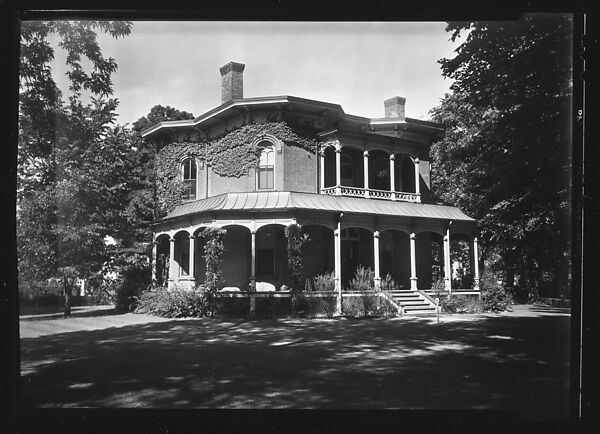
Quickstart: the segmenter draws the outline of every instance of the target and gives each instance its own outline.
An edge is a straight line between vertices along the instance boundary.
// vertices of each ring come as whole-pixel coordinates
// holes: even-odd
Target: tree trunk
[[[64,305],[64,317],[66,318],[70,318],[71,316],[71,305],[72,287],[66,276],[64,277],[63,278],[63,285],[65,302]]]

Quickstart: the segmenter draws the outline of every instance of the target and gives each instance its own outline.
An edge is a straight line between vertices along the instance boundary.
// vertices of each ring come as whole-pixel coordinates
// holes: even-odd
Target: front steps
[[[428,316],[436,314],[436,305],[424,296],[419,291],[413,290],[393,290],[385,292],[402,308],[404,315],[419,316]]]

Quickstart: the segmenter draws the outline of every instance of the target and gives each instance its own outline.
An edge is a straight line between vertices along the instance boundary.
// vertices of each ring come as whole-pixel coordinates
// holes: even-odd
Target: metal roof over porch
[[[396,216],[469,222],[475,223],[475,220],[466,215],[456,207],[428,204],[384,200],[357,198],[310,193],[292,192],[268,192],[227,193],[199,200],[184,203],[178,206],[164,218],[160,219],[156,223],[175,220],[179,218],[207,212],[222,211],[259,211],[308,210],[338,212],[357,214]]]

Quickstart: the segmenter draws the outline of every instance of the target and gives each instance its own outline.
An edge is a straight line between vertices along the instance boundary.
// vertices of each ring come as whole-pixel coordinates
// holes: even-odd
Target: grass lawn
[[[263,408],[341,408],[466,409],[506,410],[523,419],[567,419],[569,407],[569,346],[570,318],[569,309],[519,305],[514,312],[502,314],[443,316],[439,325],[434,318],[356,320],[314,320],[290,319],[245,321],[217,319],[168,320],[133,314],[119,315],[109,309],[78,312],[69,320],[42,317],[21,318],[22,401],[25,407]]]

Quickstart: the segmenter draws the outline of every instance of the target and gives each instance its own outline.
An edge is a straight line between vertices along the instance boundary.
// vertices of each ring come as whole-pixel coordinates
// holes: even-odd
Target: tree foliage
[[[520,287],[534,293],[545,275],[553,275],[554,291],[567,287],[570,197],[570,126],[572,85],[571,70],[571,47],[572,27],[571,18],[563,15],[528,15],[515,22],[467,22],[449,23],[447,29],[453,41],[467,34],[464,42],[458,47],[454,58],[440,60],[444,76],[454,80],[451,91],[432,112],[434,121],[444,123],[446,130],[445,138],[432,146],[432,159],[436,175],[433,183],[436,194],[445,201],[460,207],[480,222],[483,251],[497,250],[503,259],[507,283],[511,283],[513,273],[518,273]]]
[[[106,256],[104,237],[113,225],[115,210],[106,210],[119,201],[124,177],[127,173],[122,158],[125,152],[122,144],[108,148],[103,139],[112,134],[111,125],[114,121],[117,100],[108,98],[112,91],[111,77],[117,66],[114,59],[104,57],[98,44],[96,32],[102,31],[116,38],[128,35],[132,23],[105,21],[57,21],[27,22],[22,24],[21,41],[18,161],[17,234],[20,279],[25,280],[60,276],[64,283],[66,302],[65,314],[68,314],[69,296],[75,278],[98,270]],[[58,45],[66,52],[67,76],[69,80],[69,96],[66,104],[52,74],[51,62],[54,58],[53,37],[58,38]],[[91,98],[89,103],[83,103],[84,96]]]
[[[292,223],[285,227],[284,231],[287,242],[288,266],[288,272],[292,290],[298,290],[302,289],[303,260],[302,249],[303,245],[309,240],[308,234],[303,234],[301,226],[296,223]]]
[[[140,133],[144,130],[149,128],[161,122],[168,121],[193,119],[194,115],[188,112],[179,110],[173,107],[169,106],[156,105],[151,108],[149,113],[145,116],[140,117],[132,126],[134,131]]]

